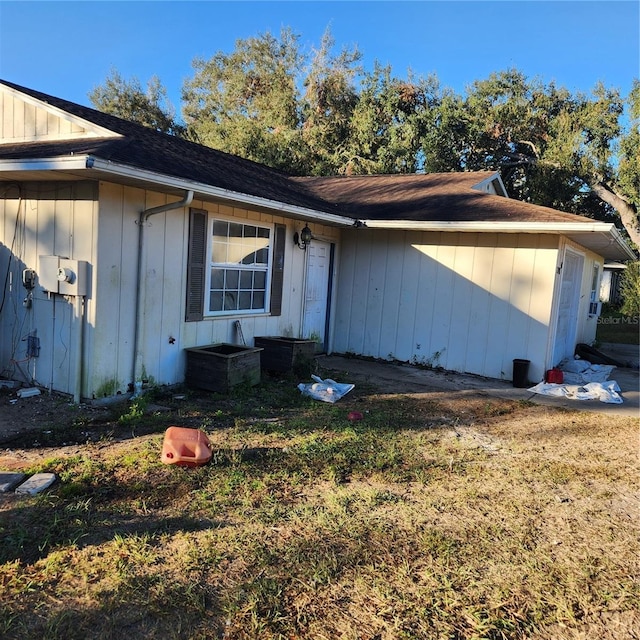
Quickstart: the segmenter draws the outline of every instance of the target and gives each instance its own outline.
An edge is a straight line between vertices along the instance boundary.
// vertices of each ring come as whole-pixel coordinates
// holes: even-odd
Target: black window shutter
[[[286,226],[282,224],[276,224],[274,230],[273,257],[271,281],[270,310],[271,315],[276,316],[281,316],[284,273],[284,258],[286,235]]]
[[[205,272],[206,267],[207,227],[208,215],[206,211],[191,208],[190,213],[187,275],[186,322],[198,321],[203,319],[204,302]]]

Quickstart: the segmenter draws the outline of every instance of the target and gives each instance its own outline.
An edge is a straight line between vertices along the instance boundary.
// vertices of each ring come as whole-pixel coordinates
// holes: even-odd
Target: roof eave
[[[176,190],[191,190],[200,197],[219,199],[280,213],[285,216],[312,222],[322,222],[329,225],[348,227],[353,226],[355,222],[353,218],[229,190],[207,184],[105,160],[89,154],[51,158],[0,160],[0,172],[37,172],[46,171],[75,172],[76,176],[81,174],[88,179],[97,179],[118,178],[139,181],[147,185]]]
[[[608,259],[623,260],[637,260],[635,254],[627,244],[614,224],[596,221],[592,222],[507,222],[485,221],[419,221],[397,220],[363,220],[364,224],[367,228],[447,232],[488,233],[530,233],[558,235],[563,235],[573,240],[579,244]],[[592,235],[594,241],[589,241]]]

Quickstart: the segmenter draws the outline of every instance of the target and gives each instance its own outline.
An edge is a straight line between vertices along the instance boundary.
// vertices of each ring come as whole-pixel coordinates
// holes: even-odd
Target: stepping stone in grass
[[[16,488],[15,493],[20,494],[25,494],[34,495],[50,487],[56,481],[56,475],[52,473],[39,473],[34,475]]]
[[[9,472],[0,472],[0,492],[5,493],[11,491],[18,485],[23,482],[27,475],[23,473]]]

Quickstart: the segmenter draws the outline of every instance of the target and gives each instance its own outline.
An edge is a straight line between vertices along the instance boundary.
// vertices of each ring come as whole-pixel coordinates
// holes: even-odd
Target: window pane
[[[267,275],[265,271],[255,271],[254,274],[254,286],[256,289],[260,289],[264,290],[266,287],[266,275]]]
[[[237,270],[229,270],[226,270],[225,285],[225,289],[238,289],[239,285],[239,278],[240,272]]]
[[[252,309],[251,302],[252,295],[250,291],[241,291],[239,294],[239,309]]]
[[[210,296],[209,311],[222,311],[223,291],[210,291]]]
[[[226,238],[228,235],[228,229],[229,223],[225,221],[215,220],[213,224],[213,235],[216,237]]]
[[[253,295],[253,299],[252,308],[255,309],[263,309],[265,306],[265,295],[264,291],[255,291]]]
[[[224,298],[224,311],[238,310],[238,301],[236,292],[232,292],[226,291]]]
[[[253,284],[253,271],[242,271],[240,275],[240,289],[251,289]]]
[[[229,237],[233,237],[242,238],[243,236],[243,225],[236,223],[229,223],[229,231],[228,233]]]
[[[258,264],[264,264],[264,265],[268,264],[268,255],[269,257],[268,248],[267,247],[256,252],[256,256],[255,263]]]
[[[211,269],[211,283],[210,285],[211,289],[223,289],[224,285],[224,270],[220,269]]]
[[[212,262],[217,263],[223,263],[227,262],[227,245],[226,241],[220,241],[214,238],[212,245]]]

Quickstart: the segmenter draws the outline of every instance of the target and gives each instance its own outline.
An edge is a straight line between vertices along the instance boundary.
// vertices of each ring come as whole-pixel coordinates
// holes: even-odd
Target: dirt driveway
[[[615,368],[611,376],[620,385],[623,404],[609,404],[594,400],[572,400],[539,395],[532,393],[526,389],[514,388],[511,382],[443,371],[424,369],[409,365],[367,361],[361,359],[336,356],[326,356],[318,359],[322,367],[340,372],[344,377],[337,381],[354,383],[365,381],[378,387],[381,392],[396,393],[414,393],[427,394],[433,400],[491,397],[514,400],[526,400],[540,405],[560,407],[571,410],[596,412],[622,416],[640,417],[640,378],[638,369],[626,368]]]

